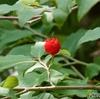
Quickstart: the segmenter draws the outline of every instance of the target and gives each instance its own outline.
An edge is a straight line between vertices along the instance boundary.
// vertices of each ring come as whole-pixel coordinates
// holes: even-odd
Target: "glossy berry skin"
[[[57,38],[49,38],[51,39],[47,39],[45,42],[45,46],[44,44],[45,51],[49,54],[54,55],[58,53],[60,49],[60,43]]]

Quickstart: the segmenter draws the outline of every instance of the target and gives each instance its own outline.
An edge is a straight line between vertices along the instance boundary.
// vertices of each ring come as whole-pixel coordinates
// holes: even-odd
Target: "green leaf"
[[[60,9],[56,9],[54,10],[53,11],[53,15],[54,19],[60,27],[61,26],[62,26],[67,18],[68,16],[69,15]]]
[[[19,11],[25,7],[25,5],[18,3],[15,4],[11,6],[6,4],[4,4],[0,5],[0,15],[2,15],[8,13],[12,11]]]
[[[19,83],[18,87],[27,87],[36,86],[36,82],[37,80],[40,76],[40,74],[33,72],[29,73],[27,73],[23,78],[23,75],[19,75],[17,76],[19,81]]]
[[[100,38],[100,27],[98,27],[92,30],[88,30],[83,37],[82,36],[78,42],[78,46],[86,42],[92,41],[96,40]]]
[[[60,50],[60,53],[62,53],[70,56],[71,55],[69,51],[67,50],[64,49]]]
[[[18,1],[24,4],[29,5],[40,6],[40,4],[34,0],[35,1],[31,0],[27,0],[27,1],[24,0],[20,0]]]
[[[90,79],[94,78],[93,77],[98,75],[100,71],[100,65],[94,64],[96,63],[92,63],[86,66],[85,75],[87,77]]]
[[[34,70],[38,68],[43,68],[43,66],[39,63],[37,63],[25,71],[25,75],[26,74],[33,71]]]
[[[62,46],[62,48],[68,50],[73,58],[73,56],[74,56],[77,49],[77,44],[80,38],[85,34],[86,30],[82,29],[79,30],[75,33],[74,33],[67,37],[65,41]]]
[[[47,55],[45,58],[45,60],[43,62],[46,64],[49,62],[52,57],[52,55]]]
[[[65,98],[60,98],[63,99],[74,99],[69,97],[63,97]]]
[[[2,31],[3,33],[1,37],[0,38],[0,44],[1,42],[0,47],[0,51],[1,53],[3,49],[6,44],[19,40],[25,37],[33,35],[34,34],[27,30],[21,30],[15,29],[17,30],[8,31],[10,30],[4,30]]]
[[[61,9],[63,11],[68,14],[71,12],[71,4],[72,0],[55,0],[56,2],[57,8]]]
[[[0,4],[0,15],[6,14],[7,13],[11,11],[12,10],[10,6],[6,4],[2,4],[1,6]]]
[[[35,82],[35,85],[33,86],[40,86],[44,81],[48,81],[48,78],[46,70],[45,72],[44,72],[38,76],[38,77]]]
[[[60,81],[64,79],[64,75],[56,70],[52,69],[50,71],[50,78],[53,83],[56,84]],[[46,81],[49,82],[46,70],[45,72],[42,73],[38,78],[35,83],[35,86],[39,86],[42,82]]]
[[[42,66],[38,61],[36,64],[26,70],[25,73],[26,74],[33,71],[34,70],[38,68],[43,68],[43,64]],[[47,64],[49,60],[50,60],[52,56],[50,55],[49,55],[44,58],[46,59],[42,61],[44,62],[42,63]]]
[[[3,85],[4,88],[13,88],[17,86],[18,84],[18,80],[16,76],[8,76]]]
[[[43,8],[34,9],[32,8],[26,8],[21,11],[19,11],[18,16],[19,21],[20,25],[20,26],[24,26],[25,23],[32,18],[37,15],[41,14],[43,12]]]
[[[39,0],[39,3],[42,4],[43,4],[49,1],[50,0]]]
[[[0,20],[0,28],[6,29],[9,30],[14,30],[15,28],[15,27],[12,23],[11,21],[7,20]]]
[[[41,29],[41,32],[44,34],[49,34],[52,29],[55,25],[55,23],[51,23],[51,24],[48,25],[50,26],[45,26],[47,25],[43,24],[40,29],[40,25],[39,27],[39,31]]]
[[[45,42],[36,42],[34,46],[31,47],[31,54],[32,56],[37,58],[42,56],[44,53],[45,52],[44,47]]]
[[[32,99],[32,95],[34,94],[34,91],[31,91],[27,92],[23,94],[20,95],[20,98],[23,99]]]
[[[17,99],[17,98],[14,93],[11,89],[5,88],[0,87],[0,96],[8,96],[12,98],[13,99]]]
[[[78,11],[78,20],[80,21],[85,15],[95,4],[99,2],[99,0],[76,0],[76,2],[78,6],[79,10]]]
[[[86,94],[87,90],[81,90],[80,92],[80,88],[79,90],[54,90],[53,93],[53,95],[55,91],[58,95],[61,94],[62,94],[66,96],[72,96],[73,95],[74,96],[75,95],[82,98],[82,97],[86,97]],[[87,81],[88,79],[81,80],[77,79],[70,80],[66,79],[68,80],[63,81],[57,85],[64,86],[80,86],[78,85],[86,86],[87,85]]]
[[[20,66],[22,64],[27,64],[27,63],[31,65],[36,62],[34,61],[30,58],[31,57],[20,55],[7,55],[9,56],[1,57],[0,58],[0,71],[4,71],[2,70],[6,69],[16,66]]]
[[[98,57],[94,60],[94,64],[95,63],[99,65],[100,65],[100,56]]]
[[[30,55],[30,51],[32,44],[26,44],[24,45],[23,45],[15,47],[11,50],[10,51],[7,55],[22,55],[29,56]]]
[[[52,94],[49,93],[42,93],[38,95],[33,97],[33,99],[57,99],[55,98],[54,97]]]
[[[51,81],[55,84],[56,84],[60,81],[64,79],[64,75],[60,72],[57,71],[53,69],[51,69],[50,72]]]
[[[53,20],[53,16],[51,12],[44,12],[43,16],[42,17],[42,21],[45,25],[49,26],[50,24]]]

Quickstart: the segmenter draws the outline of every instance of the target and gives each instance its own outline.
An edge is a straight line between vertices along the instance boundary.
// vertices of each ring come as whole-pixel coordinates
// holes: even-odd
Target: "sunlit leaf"
[[[60,53],[62,53],[70,56],[71,55],[69,51],[67,50],[64,49],[60,50]]]
[[[3,85],[4,88],[13,88],[17,86],[18,84],[18,80],[16,76],[8,76]]]
[[[42,20],[44,24],[48,26],[49,24],[50,26],[50,24],[53,20],[53,16],[51,12],[44,12],[43,17],[42,15]]]
[[[25,75],[26,74],[33,71],[34,70],[38,68],[43,68],[43,66],[39,63],[37,63],[25,71]]]
[[[37,58],[42,56],[44,53],[45,52],[44,47],[45,42],[36,42],[34,46],[31,47],[31,54],[33,57],[37,57]]]

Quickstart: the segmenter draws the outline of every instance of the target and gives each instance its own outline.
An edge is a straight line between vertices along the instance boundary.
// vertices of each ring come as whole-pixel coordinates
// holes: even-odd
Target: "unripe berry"
[[[58,53],[60,49],[60,42],[56,39],[58,38],[49,38],[51,39],[47,39],[45,42],[45,46],[44,44],[45,51],[49,54],[54,55]]]

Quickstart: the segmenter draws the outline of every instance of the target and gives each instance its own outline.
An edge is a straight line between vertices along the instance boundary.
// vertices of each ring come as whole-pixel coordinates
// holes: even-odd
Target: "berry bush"
[[[100,88],[99,84],[100,78],[100,16],[99,12],[100,6],[100,0],[0,0],[0,99],[96,99],[100,97],[99,93]]]

